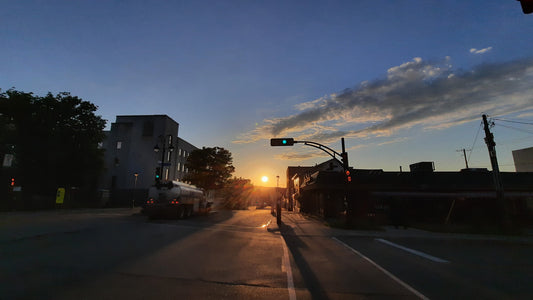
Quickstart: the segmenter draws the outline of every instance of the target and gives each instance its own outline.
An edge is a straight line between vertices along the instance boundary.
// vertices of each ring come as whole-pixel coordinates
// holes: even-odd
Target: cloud
[[[313,151],[303,152],[291,151],[289,152],[280,154],[275,156],[275,159],[282,160],[288,160],[299,161],[316,158],[320,158],[329,157],[326,153],[319,151]]]
[[[483,54],[488,52],[492,50],[492,47],[486,47],[488,48],[481,49],[471,48],[470,51],[469,49],[470,53],[477,54]]]
[[[530,109],[533,98],[533,58],[517,60],[494,64],[483,64],[466,71],[453,71],[449,57],[439,61],[425,61],[419,58],[388,69],[384,78],[364,82],[353,88],[298,105],[293,115],[265,120],[263,124],[241,135],[235,143],[247,143],[282,136],[291,136],[299,140],[319,141],[323,143],[338,142],[340,137],[351,138],[393,137],[396,131],[417,126],[425,130],[438,130],[455,126],[480,118],[481,113],[500,115]]]
[[[524,112],[523,112],[516,116],[516,118],[529,118],[533,117],[533,111],[526,111]]]

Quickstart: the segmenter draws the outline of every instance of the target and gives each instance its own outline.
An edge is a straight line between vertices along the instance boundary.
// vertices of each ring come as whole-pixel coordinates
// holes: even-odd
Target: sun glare
[[[264,181],[264,183],[268,182],[268,177],[267,176],[263,176],[261,179],[263,183]]]

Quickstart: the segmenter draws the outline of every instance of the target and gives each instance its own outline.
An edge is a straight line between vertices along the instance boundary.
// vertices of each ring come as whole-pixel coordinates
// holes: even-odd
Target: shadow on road
[[[156,253],[172,244],[176,243],[203,229],[231,219],[234,213],[230,211],[220,211],[207,216],[195,216],[185,220],[165,220],[149,221],[147,216],[136,213],[121,215],[107,215],[98,211],[65,214],[59,218],[57,213],[46,214],[46,218],[35,221],[31,220],[32,215],[28,215],[24,222],[12,224],[8,229],[20,231],[20,235],[10,238],[2,232],[8,228],[0,229],[0,236],[5,235],[6,237],[1,244],[3,254],[0,258],[1,269],[6,270],[2,275],[4,279],[0,282],[1,298],[12,299],[32,298],[53,299],[65,289],[75,289],[79,285],[89,284],[96,279],[115,272],[119,268],[139,261]]]
[[[192,223],[197,224],[203,226],[208,226],[213,225],[224,222],[230,219],[235,215],[235,211],[222,209],[223,210],[216,210],[204,215],[195,215],[185,219],[179,219],[168,217],[161,217],[152,218],[145,216],[147,222],[154,223],[183,224],[188,224]]]
[[[327,295],[324,291],[318,279],[310,266],[306,260],[303,252],[310,248],[295,232],[292,227],[282,222],[280,226],[280,232],[284,239],[293,257],[295,264],[300,272],[305,284],[313,299],[328,299]]]

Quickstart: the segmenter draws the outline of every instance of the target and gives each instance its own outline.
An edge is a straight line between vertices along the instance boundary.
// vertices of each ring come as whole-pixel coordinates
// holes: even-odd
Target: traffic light
[[[155,175],[155,179],[157,183],[160,179],[160,172],[161,174],[160,169],[161,171],[160,167],[157,167],[156,170]]]
[[[520,1],[522,8],[524,14],[529,14],[533,13],[533,0],[518,0],[516,1]]]
[[[351,180],[351,174],[349,170],[347,170],[345,171],[347,182],[351,182],[352,178]]]
[[[15,186],[15,178],[13,177],[12,176],[10,186],[13,187]]]
[[[272,146],[293,146],[295,142],[293,138],[274,138],[270,140],[271,147]]]

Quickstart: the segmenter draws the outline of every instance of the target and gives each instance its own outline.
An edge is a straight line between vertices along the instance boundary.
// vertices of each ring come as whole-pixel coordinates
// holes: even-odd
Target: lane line
[[[414,294],[421,299],[428,300],[430,299],[424,295],[403,281],[382,267],[361,253],[335,237],[332,237],[333,241],[334,240],[348,249],[354,253],[370,263],[385,274],[395,281]]]
[[[428,254],[420,251],[405,247],[383,239],[379,238],[375,239],[375,240],[380,242],[397,248],[405,251],[419,256],[435,262],[442,263],[451,263],[447,260],[445,260]]]
[[[289,294],[289,299],[292,300],[296,300],[296,296],[293,277],[289,254],[288,249],[288,245],[287,247],[286,242],[283,236],[280,236],[280,237],[282,241],[283,253],[282,266],[282,270],[285,270],[287,274],[287,287]]]

